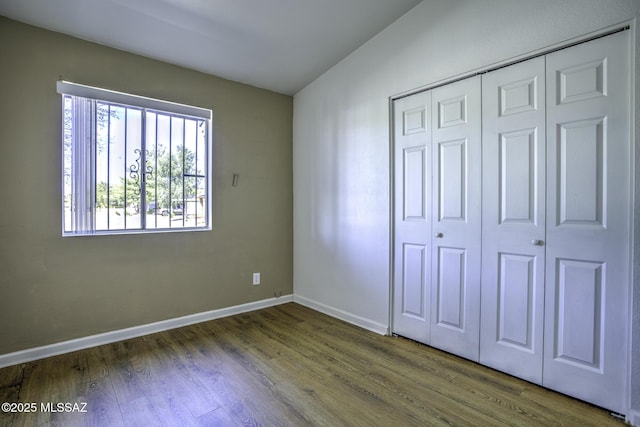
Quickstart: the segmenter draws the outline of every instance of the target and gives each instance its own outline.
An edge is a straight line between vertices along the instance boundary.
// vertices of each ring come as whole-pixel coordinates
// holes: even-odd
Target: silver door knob
[[[536,246],[542,246],[544,245],[544,241],[542,240],[537,240],[535,239],[531,241],[532,244]]]
[[[435,237],[437,238],[441,238],[443,237],[443,233],[439,232],[437,232],[436,234],[435,232]]]

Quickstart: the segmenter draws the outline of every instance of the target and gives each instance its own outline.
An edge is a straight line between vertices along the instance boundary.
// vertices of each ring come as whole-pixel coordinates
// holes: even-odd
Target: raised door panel
[[[402,254],[402,276],[399,285],[401,288],[399,295],[401,298],[401,315],[412,317],[420,321],[425,320],[427,309],[425,302],[425,292],[428,292],[427,284],[425,275],[426,267],[426,249],[425,245],[413,244],[404,244]]]
[[[466,139],[460,140],[437,142],[438,178],[438,186],[437,190],[438,198],[438,221],[465,221],[466,203],[467,196],[466,181],[466,158],[467,154]]]
[[[416,146],[402,149],[403,159],[403,179],[402,183],[403,187],[401,196],[404,201],[404,206],[403,219],[406,221],[419,221],[424,222],[427,217],[426,206],[427,208],[426,187],[427,159],[425,146]]]
[[[431,345],[477,362],[479,353],[480,287],[481,189],[481,148],[480,77],[473,77],[432,90],[432,108],[435,113],[432,118],[433,178],[432,205],[434,209],[432,251],[432,300]]]
[[[431,165],[430,92],[424,92],[394,101],[394,139],[393,144],[394,164],[394,239],[392,332],[425,343],[429,342],[430,323],[431,213]]]
[[[482,276],[480,361],[484,364],[537,383],[542,383],[544,297],[545,181],[545,60],[541,57],[485,74],[482,81],[483,93],[482,109],[483,121],[483,162],[482,251],[483,263]]]
[[[547,231],[544,364],[543,385],[617,412],[624,412],[626,405],[630,278],[629,265],[631,156],[629,113],[630,109],[629,64],[629,33],[625,31],[547,55],[547,166],[548,176]]]
[[[604,206],[606,199],[606,155],[607,147],[606,116],[598,118],[558,124],[557,158],[557,181],[556,188],[558,200],[556,220],[556,226],[572,225],[606,227],[603,216],[605,211]]]
[[[436,287],[436,291],[437,311],[436,315],[437,325],[463,331],[465,323],[465,297],[466,279],[464,274],[466,269],[465,250],[458,248],[450,248],[440,247],[438,255],[438,267]]]
[[[537,171],[538,139],[538,128],[529,128],[527,129],[504,132],[499,135],[498,168],[498,193],[499,224],[535,224],[537,218],[536,205],[539,198],[537,184]]]
[[[533,336],[533,324],[536,319],[534,311],[534,293],[536,281],[535,257],[502,253],[499,256],[499,264],[497,318],[496,342],[506,346],[530,353],[534,353]]]
[[[554,360],[571,365],[602,373],[603,331],[603,296],[606,285],[605,265],[599,262],[577,261],[562,259],[557,259],[557,266],[558,278],[556,284],[555,294],[556,303],[554,315],[554,342]]]

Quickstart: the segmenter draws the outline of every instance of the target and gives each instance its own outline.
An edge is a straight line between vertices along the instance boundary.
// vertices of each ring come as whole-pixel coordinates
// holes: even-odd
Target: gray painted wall
[[[292,294],[292,98],[43,30],[0,17],[0,209],[0,354],[215,309],[266,299],[277,293]],[[213,232],[75,237],[61,238],[61,97],[56,92],[56,81],[61,77],[69,81],[213,109]],[[262,272],[262,286],[251,286],[253,272]],[[231,187],[234,172],[240,175],[237,187]]]

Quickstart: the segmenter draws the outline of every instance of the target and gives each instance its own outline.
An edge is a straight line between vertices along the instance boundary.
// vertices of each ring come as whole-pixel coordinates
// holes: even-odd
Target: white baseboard
[[[640,427],[640,411],[632,410],[630,410],[626,417],[626,422],[630,424],[635,427]]]
[[[292,301],[323,313],[363,328],[382,335],[389,335],[389,330],[388,326],[344,311],[295,294]]]
[[[88,348],[133,338],[216,319],[283,304],[293,301],[293,295],[287,295],[276,298],[272,298],[225,308],[208,311],[152,323],[75,339],[6,354],[0,356],[0,368],[5,367]]]

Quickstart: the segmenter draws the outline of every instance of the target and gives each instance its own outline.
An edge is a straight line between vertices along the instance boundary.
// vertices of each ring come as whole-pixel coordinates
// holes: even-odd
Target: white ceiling
[[[294,94],[419,3],[422,0],[54,0],[0,0],[0,14],[13,19],[102,44],[233,80],[287,94]]]

